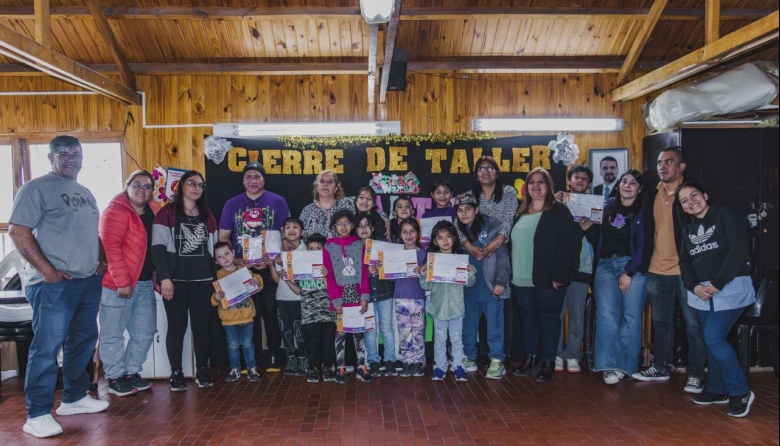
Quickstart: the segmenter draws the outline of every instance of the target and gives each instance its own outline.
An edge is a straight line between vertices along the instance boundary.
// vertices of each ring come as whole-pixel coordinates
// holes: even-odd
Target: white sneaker
[[[605,383],[609,385],[613,385],[616,384],[620,382],[620,379],[619,375],[614,371],[612,370],[608,370],[603,372],[603,379]]]
[[[83,398],[73,403],[68,403],[62,402],[60,406],[56,409],[56,413],[61,416],[92,413],[101,412],[109,407],[108,401],[96,399],[88,395]]]
[[[51,414],[47,414],[33,418],[28,418],[23,427],[24,432],[39,438],[45,438],[61,434],[63,431],[61,425],[54,420]]]
[[[555,361],[555,365],[554,369],[556,372],[560,372],[564,371],[564,361],[562,357],[556,356]]]
[[[567,359],[566,362],[566,368],[569,373],[579,373],[581,370],[579,363],[577,359]]]

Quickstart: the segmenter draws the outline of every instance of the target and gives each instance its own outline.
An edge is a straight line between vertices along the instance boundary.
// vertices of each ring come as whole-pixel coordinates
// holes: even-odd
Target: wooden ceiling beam
[[[130,7],[108,6],[103,8],[104,15],[109,19],[124,20],[148,20],[152,19],[179,20],[290,20],[299,19],[303,16],[315,19],[362,19],[359,8],[353,7],[302,7],[242,8],[220,7]],[[615,19],[641,19],[649,14],[650,8],[620,8],[612,7],[582,8],[572,7],[552,8],[536,7],[514,8],[459,8],[411,7],[405,8],[399,19],[403,21],[482,19],[494,18],[509,19],[527,19],[532,18],[563,19],[567,18],[586,19],[601,17]],[[726,8],[721,10],[721,20],[754,20],[765,16],[774,10],[764,8]],[[664,11],[660,20],[676,20],[695,21],[702,20],[706,14],[704,8],[671,8]],[[52,19],[89,19],[91,15],[88,7],[76,6],[56,6],[51,8]],[[11,20],[33,19],[33,7],[24,6],[0,6],[0,17]]]
[[[633,69],[648,40],[660,17],[663,10],[669,0],[654,0],[649,13],[645,19],[626,57],[625,61],[618,74],[617,84],[623,84],[628,75]]]
[[[0,54],[4,55],[52,76],[86,89],[127,104],[140,104],[140,96],[137,92],[106,77],[44,46],[4,25],[0,25]]]
[[[35,0],[34,5],[35,31],[35,41],[47,48],[51,47],[50,9],[49,0]]]
[[[780,34],[779,29],[780,12],[776,11],[765,17],[723,37],[697,50],[612,91],[612,102],[625,101],[640,97],[687,78],[695,74],[732,59],[776,40]]]
[[[104,40],[108,46],[110,52],[113,59],[120,71],[120,75],[126,86],[134,90],[136,89],[136,83],[134,75],[110,26],[104,14],[100,4],[100,0],[85,0],[97,27]]]
[[[705,45],[714,42],[720,38],[719,30],[720,20],[721,0],[706,0],[705,7]]]
[[[394,11],[393,15],[386,27],[385,40],[385,44],[383,56],[383,66],[382,75],[380,80],[379,99],[380,104],[386,104],[387,87],[388,87],[391,68],[394,49],[400,18],[401,0],[395,0]]]

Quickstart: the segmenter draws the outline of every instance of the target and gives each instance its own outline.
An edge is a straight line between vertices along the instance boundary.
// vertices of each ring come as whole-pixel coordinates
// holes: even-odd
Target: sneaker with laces
[[[749,413],[750,407],[755,400],[755,396],[754,392],[750,391],[746,395],[735,397],[729,397],[729,407],[727,411],[727,415],[733,417],[739,418],[747,416]]]
[[[729,397],[725,394],[719,394],[707,392],[703,392],[692,397],[691,401],[698,405],[729,404]]]
[[[401,372],[405,368],[405,364],[400,360],[396,360],[394,363],[394,367],[396,372]]]
[[[355,371],[355,367],[351,365],[347,365],[345,368],[347,374],[353,374]]]
[[[133,386],[130,383],[123,375],[118,378],[114,379],[108,379],[109,383],[107,391],[109,393],[118,396],[125,396],[137,393],[137,389]]]
[[[280,362],[279,355],[275,353],[272,353],[269,358],[268,364],[266,369],[266,373],[267,372],[275,373],[281,371],[281,367]]]
[[[618,383],[620,382],[620,378],[618,374],[613,370],[604,370],[602,376],[603,374],[603,379],[605,383],[609,385],[613,385]]]
[[[170,384],[170,390],[173,392],[182,392],[187,390],[186,383],[183,374],[181,370],[173,371],[169,380]]]
[[[632,374],[632,378],[641,381],[667,381],[670,379],[670,375],[668,373],[664,374],[657,370],[655,367],[651,366],[651,367],[641,372],[637,372]]]
[[[446,372],[439,368],[434,367],[431,377],[432,381],[443,381],[446,376]]]
[[[504,365],[503,360],[497,359],[491,359],[490,365],[486,373],[486,378],[493,379],[501,379],[506,373]]]
[[[478,369],[477,365],[475,361],[469,358],[464,358],[462,364],[463,367],[466,372],[476,372]]]
[[[553,369],[557,372],[563,372],[564,370],[564,360],[562,357],[556,356],[555,361],[555,369]]]
[[[335,382],[338,384],[346,384],[348,379],[347,378],[347,374],[346,367],[341,366],[338,370],[338,371],[335,376]]]
[[[68,403],[62,402],[60,406],[57,408],[56,413],[61,416],[94,413],[100,412],[107,409],[109,405],[108,401],[93,398],[93,397],[85,394],[84,398],[72,403]]]
[[[318,383],[320,380],[320,374],[319,369],[315,366],[310,366],[307,372],[307,382],[310,383]]]
[[[703,392],[704,385],[703,384],[703,380],[700,378],[689,376],[686,384],[684,388],[684,392],[690,393],[699,394]]]
[[[332,366],[328,367],[323,367],[323,381],[326,382],[335,382],[336,378],[336,375],[335,368]]]
[[[201,367],[197,369],[196,374],[195,381],[199,388],[209,388],[213,386],[213,382],[206,367]]]
[[[296,372],[298,367],[298,359],[294,356],[290,356],[287,360],[285,366],[283,370],[283,376],[296,376]]]
[[[382,372],[386,371],[387,367],[386,361],[382,360],[379,363],[378,368],[379,366],[379,371]]]
[[[413,363],[411,372],[413,377],[420,377],[424,376],[424,367],[422,363]]]
[[[380,365],[379,363],[370,363],[368,368],[371,374],[374,378],[377,378],[381,376]]]
[[[459,382],[464,382],[468,381],[467,373],[465,369],[461,366],[459,366],[455,368],[454,372],[455,380]]]
[[[250,382],[260,382],[262,379],[261,375],[257,371],[256,367],[253,367],[247,370],[247,377]]]
[[[566,362],[566,366],[567,372],[572,373],[580,373],[581,370],[578,359],[568,359],[564,362]]]
[[[47,414],[32,418],[28,418],[23,427],[23,431],[38,438],[45,438],[61,434],[63,431],[61,425],[54,420],[51,414]]]
[[[396,371],[394,366],[388,366],[384,371],[384,376],[387,377],[394,377],[398,376],[398,372]]]
[[[134,374],[126,374],[125,377],[133,387],[135,387],[139,392],[151,388],[152,383],[149,381],[142,378],[138,372]]]
[[[412,371],[413,365],[411,364],[406,364],[403,369],[403,370],[399,372],[399,376],[402,377],[407,377],[407,378],[412,376]]]
[[[231,369],[225,379],[225,382],[235,382],[240,380],[241,376],[240,371],[237,369]]]
[[[296,372],[296,376],[307,376],[307,372],[309,367],[308,360],[305,356],[299,356],[298,359],[298,365],[295,371]]]
[[[366,383],[370,383],[374,381],[374,378],[366,365],[362,365],[357,368],[356,373],[357,378],[361,381]]]

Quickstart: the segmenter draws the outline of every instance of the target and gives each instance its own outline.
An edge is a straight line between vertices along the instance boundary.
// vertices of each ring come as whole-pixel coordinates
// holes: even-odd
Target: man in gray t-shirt
[[[25,294],[32,307],[34,337],[30,346],[25,385],[28,418],[23,431],[37,437],[48,437],[62,433],[62,428],[51,415],[58,372],[57,353],[64,346],[62,403],[55,412],[60,416],[103,411],[108,407],[108,402],[87,396],[90,383],[86,368],[95,348],[98,336],[97,317],[101,294],[101,280],[107,266],[98,235],[99,211],[92,193],[76,181],[83,159],[82,148],[78,139],[68,136],[58,136],[50,142],[49,159],[52,165],[51,173],[25,183],[16,195],[10,219],[9,234],[19,252],[29,264],[26,268],[27,283]]]

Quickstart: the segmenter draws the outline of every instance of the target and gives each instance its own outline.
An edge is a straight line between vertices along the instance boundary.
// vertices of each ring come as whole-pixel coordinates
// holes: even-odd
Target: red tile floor
[[[778,380],[772,372],[750,373],[750,386],[758,394],[749,416],[743,419],[727,418],[724,406],[694,406],[683,391],[685,375],[674,375],[669,383],[647,383],[627,381],[608,388],[597,373],[558,374],[552,383],[540,384],[528,378],[507,377],[497,381],[485,379],[481,374],[472,374],[468,383],[457,383],[449,377],[443,382],[433,382],[428,378],[381,378],[371,384],[358,383],[353,375],[345,387],[330,383],[308,384],[304,378],[267,374],[261,383],[249,383],[245,378],[237,383],[222,383],[227,370],[215,370],[216,385],[210,389],[199,389],[190,381],[186,393],[171,394],[165,381],[155,381],[152,390],[121,398],[106,394],[106,383],[101,380],[99,395],[112,403],[105,413],[55,418],[64,426],[64,434],[49,440],[34,439],[20,430],[25,419],[23,384],[18,378],[3,382],[0,403],[0,445],[54,444],[81,445],[358,445],[456,445],[460,444],[499,445],[522,444],[561,445],[574,444],[621,445],[778,444]]]

